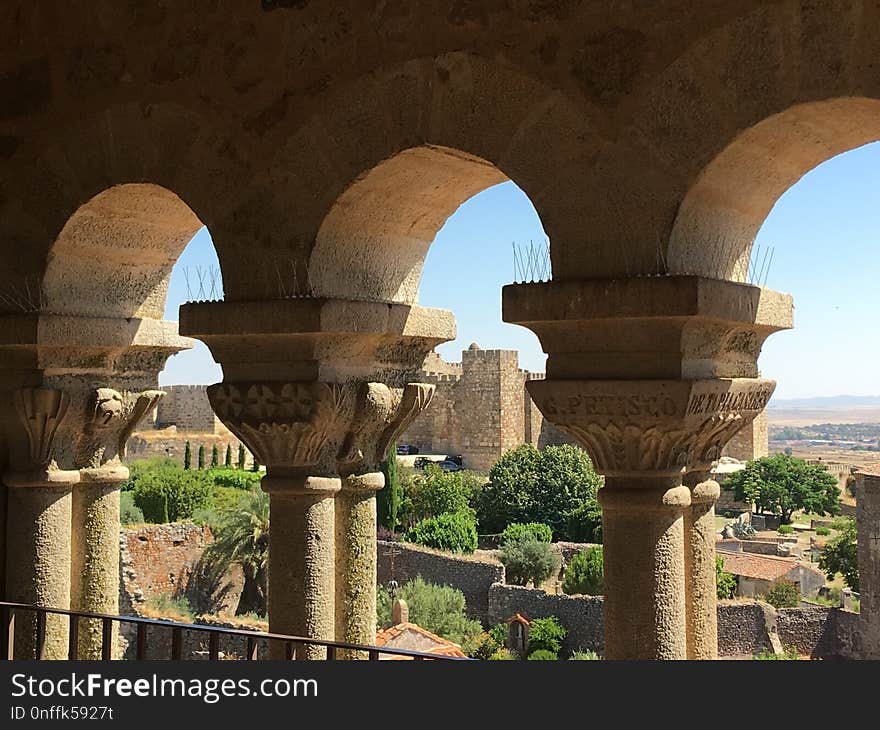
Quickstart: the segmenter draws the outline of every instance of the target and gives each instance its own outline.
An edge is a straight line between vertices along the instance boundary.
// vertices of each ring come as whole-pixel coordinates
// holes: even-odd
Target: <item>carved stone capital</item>
[[[166,393],[159,390],[148,390],[140,392],[120,391],[106,387],[100,387],[88,394],[82,412],[84,420],[74,456],[75,466],[89,471],[94,479],[101,479],[100,473],[106,472],[107,479],[114,480],[113,468],[101,470],[104,465],[117,463],[125,456],[127,441],[140,422]]]
[[[576,439],[588,451],[599,472],[609,476],[662,475],[680,475],[683,470],[708,470],[721,454],[721,450],[735,434],[757,416],[766,405],[775,387],[774,380],[738,378],[687,381],[661,380],[606,381],[592,380],[536,380],[526,383],[530,394],[546,418]]]
[[[432,401],[435,391],[435,385],[420,383],[410,383],[401,388],[391,388],[382,383],[361,383],[357,393],[357,409],[351,426],[339,454],[339,469],[342,474],[375,469],[387,456],[388,449],[398,437]]]
[[[356,409],[356,385],[303,381],[289,382],[253,382],[221,383],[210,386],[206,392],[218,418],[252,451],[259,462],[276,469],[319,468],[331,473],[335,468],[336,456],[349,429]]]

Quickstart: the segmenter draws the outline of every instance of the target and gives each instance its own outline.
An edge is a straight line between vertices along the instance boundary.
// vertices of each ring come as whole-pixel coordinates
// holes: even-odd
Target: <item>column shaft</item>
[[[717,659],[717,600],[715,558],[715,517],[714,506],[720,494],[720,488],[717,482],[707,479],[708,474],[686,476],[691,495],[691,507],[685,510],[685,562],[686,570],[688,659]]]
[[[92,479],[89,470],[82,470],[82,481],[73,489],[72,506],[72,560],[71,607],[76,610],[117,615],[119,608],[119,545],[120,525],[119,514],[120,484],[127,476],[127,469],[118,466],[102,468]],[[101,659],[102,625],[98,619],[81,619],[79,629],[79,659]],[[114,623],[112,658],[116,658],[116,627]]]
[[[369,473],[364,475],[344,477],[342,481],[342,488],[335,502],[336,538],[336,638],[341,641],[365,645],[374,645],[376,637],[376,591],[377,569],[376,542],[376,492],[384,486],[384,476],[380,473]],[[367,659],[365,652],[341,652],[341,658],[352,659]]]
[[[7,595],[10,601],[54,608],[68,609],[70,605],[71,542],[71,484],[12,487],[8,489],[7,554]],[[66,659],[68,654],[68,617],[49,614],[47,618],[44,656],[48,659]],[[16,614],[15,657],[22,659],[36,659],[36,616],[29,611]]]
[[[603,511],[605,655],[609,659],[687,659],[686,634],[684,545],[684,511],[689,503],[689,491],[675,478],[614,477],[606,479],[606,485],[598,492]]]
[[[305,479],[271,475],[263,478],[263,488],[270,493],[270,528],[268,611],[270,632],[330,640],[335,639],[335,548],[334,497],[340,486],[338,479],[309,477]],[[323,647],[307,644],[304,659],[325,659],[327,654]],[[273,659],[284,659],[284,647],[274,641],[270,651]]]

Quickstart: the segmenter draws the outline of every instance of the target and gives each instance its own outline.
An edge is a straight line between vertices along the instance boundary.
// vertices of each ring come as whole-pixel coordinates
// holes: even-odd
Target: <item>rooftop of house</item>
[[[862,467],[858,468],[854,473],[868,476],[880,478],[880,463],[875,464]]]
[[[796,567],[804,567],[810,570],[815,570],[797,560],[790,558],[749,553],[742,553],[724,552],[720,554],[724,563],[724,570],[734,575],[770,581],[781,579]]]
[[[413,623],[404,622],[377,631],[376,640],[376,646],[388,648],[413,650],[441,656],[467,657],[462,651],[460,645],[442,638]],[[380,654],[380,659],[389,660],[399,660],[410,659],[412,657]]]

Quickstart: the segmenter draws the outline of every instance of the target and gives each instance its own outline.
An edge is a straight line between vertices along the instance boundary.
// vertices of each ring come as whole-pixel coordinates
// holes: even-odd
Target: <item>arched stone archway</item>
[[[668,262],[670,273],[700,275],[713,278],[745,281],[751,247],[760,227],[779,197],[805,174],[831,157],[880,139],[880,99],[847,97],[794,106],[762,121],[741,133],[707,165],[682,201],[670,236]]]

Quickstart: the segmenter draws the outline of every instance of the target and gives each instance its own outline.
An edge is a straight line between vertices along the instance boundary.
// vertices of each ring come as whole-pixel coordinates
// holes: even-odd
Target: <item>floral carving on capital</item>
[[[526,386],[544,416],[561,430],[572,436],[589,452],[598,472],[608,475],[662,474],[675,475],[684,470],[707,469],[719,458],[724,447],[736,433],[753,420],[767,404],[775,386],[773,381],[745,378],[690,381],[530,381]]]
[[[218,417],[253,452],[260,463],[274,466],[309,467],[331,463],[348,429],[355,407],[354,388],[348,384],[304,381],[300,382],[220,383],[208,387],[208,397]]]

